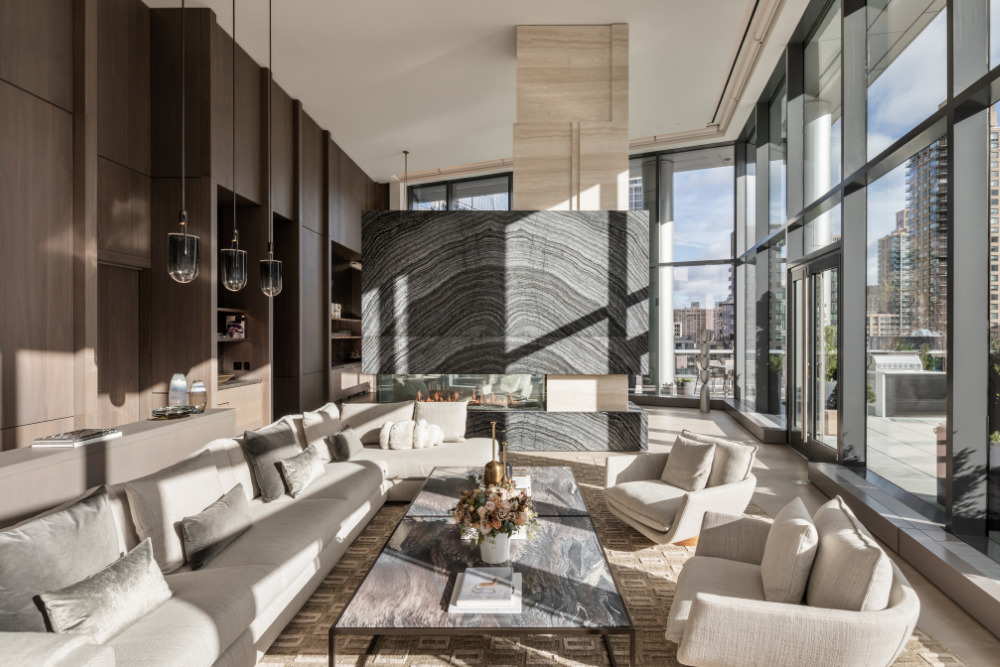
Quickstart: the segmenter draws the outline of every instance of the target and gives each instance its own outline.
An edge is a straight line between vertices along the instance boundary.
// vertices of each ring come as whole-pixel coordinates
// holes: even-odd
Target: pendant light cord
[[[273,120],[272,111],[273,65],[272,37],[273,29],[272,0],[268,1],[269,18],[268,51],[269,58],[268,105],[268,160],[269,204],[268,227],[269,232],[268,239],[268,260],[273,259],[273,176],[272,153],[272,124]]]
[[[180,107],[181,115],[180,119],[181,141],[181,173],[182,199],[181,222],[185,238],[185,254],[187,254],[187,244],[186,240],[187,234],[186,189],[185,171],[186,165],[185,145],[186,141],[185,130],[185,54],[186,48],[185,13],[185,0],[181,0],[181,84]]]
[[[232,102],[233,106],[232,123],[232,176],[233,192],[233,234],[232,247],[238,249],[237,203],[236,198],[236,176],[237,172],[236,161],[236,59],[237,52],[236,43],[236,25],[235,21],[236,13],[236,0],[232,0],[232,38],[233,42],[232,51]]]

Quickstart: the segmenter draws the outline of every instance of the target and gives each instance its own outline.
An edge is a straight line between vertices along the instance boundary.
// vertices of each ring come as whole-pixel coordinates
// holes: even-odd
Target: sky
[[[734,229],[734,169],[730,166],[679,172],[674,173],[674,262],[712,259],[728,259],[732,257],[732,236]]]
[[[878,285],[878,239],[891,232],[896,227],[896,213],[906,208],[905,187],[906,162],[868,186],[867,258],[867,285]]]

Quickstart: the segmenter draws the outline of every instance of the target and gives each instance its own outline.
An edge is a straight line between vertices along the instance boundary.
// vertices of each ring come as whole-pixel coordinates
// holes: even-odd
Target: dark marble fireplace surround
[[[554,211],[377,211],[364,213],[362,235],[362,363],[365,374],[445,373],[527,373],[573,375],[639,374],[648,372],[649,222],[646,212]],[[468,435],[489,435],[491,420],[506,428],[511,450],[644,450],[647,440],[647,413],[631,404],[628,410],[611,412],[511,412],[478,410],[469,414]]]

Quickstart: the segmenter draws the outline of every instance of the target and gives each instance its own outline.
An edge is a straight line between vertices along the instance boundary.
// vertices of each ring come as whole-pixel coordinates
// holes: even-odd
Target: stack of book
[[[69,432],[39,438],[33,441],[32,447],[72,448],[121,437],[121,430],[113,429],[81,429]]]
[[[521,613],[521,575],[509,567],[475,567],[466,569],[464,573],[458,573],[454,591],[448,611],[453,614],[486,614]]]

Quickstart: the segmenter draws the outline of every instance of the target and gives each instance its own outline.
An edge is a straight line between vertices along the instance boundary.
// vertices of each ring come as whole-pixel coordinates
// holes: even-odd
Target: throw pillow
[[[206,449],[194,456],[190,457],[151,475],[127,482],[125,486],[134,525],[140,539],[152,538],[153,553],[163,572],[169,573],[184,565],[185,559],[180,529],[183,518],[197,513],[222,496],[224,492],[217,471],[212,452]]]
[[[252,519],[249,506],[242,483],[239,483],[228,492],[201,512],[183,519],[181,525],[185,553],[192,569],[199,570],[252,526]]]
[[[837,496],[819,508],[813,518],[819,537],[819,546],[807,586],[806,601],[811,606],[858,611],[876,611],[884,609],[888,603],[893,577],[893,566],[888,556],[867,532],[841,497]]]
[[[292,426],[286,422],[281,420],[256,431],[246,431],[244,435],[244,447],[251,461],[255,476],[260,487],[263,503],[271,502],[282,496],[285,491],[285,486],[277,466],[278,462],[296,455],[302,451],[297,441]]]
[[[377,444],[380,430],[385,422],[397,422],[413,419],[414,413],[414,404],[412,400],[394,403],[381,404],[375,403],[344,403],[341,408],[341,423],[344,428],[353,428],[358,434],[363,444]]]
[[[715,444],[701,443],[678,436],[670,452],[664,469],[660,479],[670,485],[692,492],[705,488],[711,470]]]
[[[706,487],[712,487],[744,480],[751,472],[757,448],[752,445],[747,445],[720,437],[704,435],[682,430],[681,435],[691,440],[704,443],[711,443],[716,445],[711,472]]]
[[[456,401],[454,402],[417,402],[414,410],[413,419],[417,421],[424,420],[431,424],[439,426],[443,432],[444,440],[450,442],[461,442],[465,440],[468,402],[464,401]]]
[[[817,550],[818,533],[801,498],[795,498],[777,514],[768,533],[761,565],[761,575],[766,600],[774,602],[801,604]]]
[[[389,444],[391,432],[394,422],[388,421],[383,424],[379,434],[379,445],[381,449],[385,450],[389,449]]]
[[[0,632],[46,632],[46,619],[35,599],[39,592],[72,584],[106,567],[120,556],[118,533],[107,492],[103,486],[67,507],[0,532]]]
[[[347,428],[336,435],[327,437],[327,442],[331,449],[334,461],[345,461],[350,459],[356,454],[362,451],[364,447],[355,431],[351,428]]]
[[[331,450],[327,447],[326,438],[341,431],[340,413],[335,403],[328,403],[316,411],[303,413],[302,422],[305,439],[305,447],[316,445],[324,461],[328,462],[333,460]]]
[[[421,420],[414,425],[413,436],[413,449],[422,449],[431,446],[429,426],[425,420]]]
[[[155,560],[150,538],[146,538],[127,555],[97,573],[69,586],[53,591],[41,593],[40,597],[53,629],[56,633],[90,635],[99,643],[104,643],[169,599],[172,594]]]
[[[429,446],[439,446],[443,444],[444,438],[444,434],[441,428],[435,424],[430,424],[428,427]]]
[[[389,448],[393,450],[413,449],[413,435],[415,423],[412,419],[400,422],[394,423],[391,428],[389,438]]]
[[[289,493],[293,498],[297,498],[315,480],[323,476],[325,470],[320,452],[320,447],[311,444],[306,450],[292,457],[283,460],[278,463],[283,478]]]

